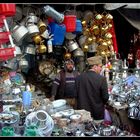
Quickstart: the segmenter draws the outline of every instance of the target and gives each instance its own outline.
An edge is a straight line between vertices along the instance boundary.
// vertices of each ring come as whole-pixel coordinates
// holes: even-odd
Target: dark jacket
[[[98,74],[93,71],[86,71],[88,72],[83,72],[81,75],[76,78],[76,83],[77,107],[75,108],[80,109],[84,109],[91,112],[91,116],[96,120],[99,120],[104,119],[104,106],[108,100],[109,97],[107,83],[106,78]]]

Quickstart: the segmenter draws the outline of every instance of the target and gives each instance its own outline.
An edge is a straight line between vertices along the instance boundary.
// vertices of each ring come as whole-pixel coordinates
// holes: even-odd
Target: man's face
[[[98,65],[97,66],[97,72],[100,73],[102,69],[102,65],[100,64]]]
[[[100,64],[96,65],[94,65],[94,69],[96,73],[100,74],[100,73],[102,69],[102,65]]]
[[[66,64],[66,68],[68,72],[72,72],[74,67],[74,64],[70,62]]]

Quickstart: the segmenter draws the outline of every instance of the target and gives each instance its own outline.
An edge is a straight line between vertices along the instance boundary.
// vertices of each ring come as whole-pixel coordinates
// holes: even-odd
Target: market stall
[[[140,96],[140,64],[139,51],[137,48],[134,54],[136,56],[134,60],[136,63],[134,68],[129,67],[131,63],[128,58],[122,59],[119,51],[113,15],[108,11],[99,7],[100,10],[97,9],[98,5],[95,4],[92,9],[86,9],[84,4],[83,6],[83,10],[78,9],[76,5],[67,6],[67,9],[62,8],[63,5],[55,6],[57,5],[41,4],[0,4],[0,86],[0,135],[3,136],[65,136],[135,136],[139,134],[139,132],[135,132],[135,127],[131,119],[139,120],[140,118],[139,102]],[[102,74],[107,78],[110,98],[106,108],[109,112],[110,119],[101,124],[96,124],[87,110],[74,110],[64,99],[51,102],[49,99],[52,82],[57,73],[64,67],[64,61],[69,58],[72,58],[75,62],[75,69],[80,72],[86,71],[87,65],[87,58],[95,55],[99,55],[103,57],[103,62],[104,64]],[[137,34],[132,42],[139,42],[139,37]]]

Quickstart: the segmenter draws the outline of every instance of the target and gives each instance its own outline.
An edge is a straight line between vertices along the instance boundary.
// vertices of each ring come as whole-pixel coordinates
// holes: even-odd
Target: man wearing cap
[[[61,70],[56,76],[52,86],[51,98],[49,99],[52,101],[56,99],[66,99],[67,103],[73,107],[75,106],[75,97],[76,93],[75,86],[75,79],[78,74],[79,76],[79,73],[75,70],[74,69],[74,61],[72,59],[68,59],[67,61],[66,59],[64,66],[64,70]]]
[[[89,69],[85,72],[81,73],[76,79],[76,92],[77,96],[76,99],[77,103],[76,105],[76,109],[84,109],[90,112],[91,114],[91,115],[96,123],[100,123],[103,122],[104,118],[104,106],[107,102],[109,98],[107,83],[106,79],[105,77],[100,75],[100,73],[102,69],[102,57],[100,56],[95,56],[93,57],[87,58],[88,63],[89,65]]]

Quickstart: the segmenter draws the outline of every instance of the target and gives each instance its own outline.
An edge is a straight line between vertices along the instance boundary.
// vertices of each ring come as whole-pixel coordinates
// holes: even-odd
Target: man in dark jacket
[[[76,82],[77,98],[77,104],[76,108],[79,109],[84,109],[90,112],[94,120],[98,123],[98,122],[101,123],[104,119],[104,106],[107,102],[109,98],[108,89],[106,78],[100,75],[100,74],[102,67],[102,60],[101,56],[95,56],[87,59],[89,66],[89,67],[88,71],[82,73],[76,78]]]
[[[65,66],[64,70],[61,70],[56,76],[52,86],[52,90],[51,95],[52,95],[50,99],[52,101],[56,99],[66,99],[67,103],[71,105],[73,108],[75,105],[75,98],[76,94],[75,85],[75,79],[78,74],[79,74],[78,72],[74,70],[74,61],[71,59],[69,59],[65,61]]]

